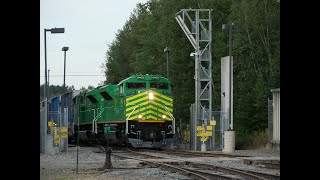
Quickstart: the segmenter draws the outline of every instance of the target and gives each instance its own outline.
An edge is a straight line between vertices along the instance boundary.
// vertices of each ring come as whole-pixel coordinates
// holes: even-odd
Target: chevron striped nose
[[[151,90],[147,90],[149,91],[142,92],[140,93],[126,98],[126,117],[129,117],[128,120],[159,120],[164,121],[162,120],[171,121],[172,119],[170,115],[171,114],[173,114],[173,99],[170,97]],[[143,116],[139,119],[139,115]]]

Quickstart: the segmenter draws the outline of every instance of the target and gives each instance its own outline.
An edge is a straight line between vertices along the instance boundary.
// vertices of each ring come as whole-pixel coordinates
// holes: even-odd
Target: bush
[[[237,132],[236,130],[235,141],[235,149],[238,150],[243,150],[248,148],[253,139],[251,135],[249,133],[245,132],[239,132],[241,131]]]
[[[267,130],[263,131],[250,133],[242,131],[236,132],[235,147],[236,151],[237,150],[254,149],[264,147],[266,144],[268,139],[268,135]]]
[[[258,148],[265,147],[266,143],[267,145],[268,139],[268,135],[267,128],[265,131],[255,132],[253,134],[253,140],[251,144],[250,148],[254,149]]]

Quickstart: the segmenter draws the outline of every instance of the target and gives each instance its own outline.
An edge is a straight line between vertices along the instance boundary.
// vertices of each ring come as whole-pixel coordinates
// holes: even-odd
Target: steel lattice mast
[[[176,13],[175,17],[177,21],[192,45],[195,49],[195,53],[191,53],[190,56],[195,56],[195,102],[193,118],[194,129],[196,129],[197,125],[201,125],[203,119],[206,126],[208,124],[208,120],[212,120],[212,75],[211,68],[212,70],[212,61],[211,48],[212,38],[211,36],[212,32],[211,9],[182,9]],[[196,133],[192,133],[192,137],[194,141],[194,150],[196,150]],[[190,29],[188,27],[191,27],[191,32]],[[210,140],[213,142],[213,139]]]

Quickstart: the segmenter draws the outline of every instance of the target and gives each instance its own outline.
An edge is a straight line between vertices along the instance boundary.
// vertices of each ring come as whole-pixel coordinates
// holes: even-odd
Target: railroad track
[[[232,168],[228,168],[220,166],[217,166],[205,164],[191,162],[187,161],[186,164],[193,167],[205,169],[210,170],[216,170],[226,172],[233,174],[239,175],[241,176],[245,175],[245,177],[248,177],[254,179],[258,176],[259,178],[264,179],[273,179],[277,180],[281,178],[279,177],[281,176],[264,173],[254,171],[244,170]]]
[[[272,175],[267,174],[263,173],[248,171],[244,171],[242,170],[210,165],[185,161],[184,162],[174,163],[179,165],[172,165],[172,163],[166,162],[157,162],[150,160],[146,160],[151,158],[158,159],[159,157],[151,155],[140,152],[133,151],[128,148],[128,152],[136,155],[123,156],[125,155],[119,155],[114,153],[111,155],[117,156],[121,158],[126,158],[138,160],[143,162],[143,164],[148,165],[154,167],[160,167],[161,169],[168,170],[172,172],[178,172],[196,179],[263,179],[280,179],[280,176]],[[146,158],[137,157],[139,156],[145,157]],[[165,159],[167,158],[160,157],[160,158]]]
[[[186,157],[190,156],[193,157],[234,157],[250,157],[252,156],[236,155],[232,154],[214,153],[196,152],[181,151],[177,151],[169,150],[165,149],[167,150],[157,151],[157,153],[159,153],[171,155],[176,155]],[[134,151],[143,152],[150,152],[150,150],[140,149]]]
[[[251,157],[253,156],[235,155],[231,154],[215,153],[196,152],[180,151],[166,150],[162,150],[164,151],[158,151],[157,153],[172,155],[183,157],[228,157],[232,158],[241,157]],[[245,163],[246,164],[251,165],[249,164],[254,164],[260,166],[271,169],[280,169],[280,161],[276,160],[256,160],[244,159]],[[138,152],[150,152],[150,150],[139,149]],[[258,174],[258,173],[259,172],[255,173]]]
[[[156,162],[149,160],[138,158],[136,158],[131,156],[127,156],[115,154],[113,152],[112,156],[115,156],[121,158],[133,159],[144,162],[141,164],[145,165],[149,165],[151,167],[157,167],[167,171],[174,172],[178,172],[187,176],[191,177],[195,179],[205,180],[209,180],[211,179],[204,175],[203,174],[203,173],[195,171],[191,171],[184,168],[181,168],[178,166],[168,164],[159,162]],[[223,178],[226,179],[233,179],[231,178]]]
[[[265,173],[255,171],[245,170],[233,168],[234,169],[246,172],[257,175],[261,177],[262,177],[272,180],[280,180],[280,176],[278,175],[276,175]]]
[[[198,163],[180,160],[180,163],[178,158],[169,158],[171,162],[155,162],[154,158],[155,159],[168,159],[168,158],[147,154],[151,150],[135,149],[134,151],[130,149],[122,149],[112,152],[112,155],[118,157],[122,159],[134,159],[142,162],[143,165],[147,165],[151,167],[158,167],[164,170],[172,172],[178,172],[196,179],[273,179],[278,180],[281,176],[264,173],[253,171],[237,169]],[[162,153],[171,155],[173,154],[179,156],[191,156],[196,157],[200,154],[201,158],[207,155],[206,157],[219,157],[221,154],[197,153],[195,154],[187,152],[180,151],[176,152],[172,151],[157,151],[157,153]],[[99,151],[103,150],[101,147]]]

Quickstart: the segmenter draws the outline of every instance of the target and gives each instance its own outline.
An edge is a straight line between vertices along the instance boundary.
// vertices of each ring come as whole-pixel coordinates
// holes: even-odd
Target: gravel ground
[[[76,157],[77,151],[76,147],[69,147],[67,152],[62,153],[57,155],[46,155],[40,154],[40,175],[46,176],[47,175],[56,175],[71,174],[75,172],[76,166],[76,161],[77,155]],[[79,166],[79,171],[83,171],[94,170],[103,166],[105,159],[105,155],[103,154],[96,153],[92,153],[93,150],[97,150],[96,148],[88,147],[80,147],[79,150],[79,162],[78,160]]]
[[[280,158],[280,153],[281,152],[277,151],[268,150],[264,148],[258,148],[260,149],[248,150],[235,150],[235,153],[233,154],[238,155],[254,156],[261,157],[275,157]]]
[[[48,155],[40,154],[40,179],[121,179],[125,180],[140,179],[156,180],[165,179],[171,180],[184,179],[189,179],[188,177],[181,175],[177,173],[172,173],[156,168],[146,168],[140,169],[140,165],[138,161],[129,159],[121,160],[117,158],[111,158],[112,165],[113,169],[106,170],[102,169],[105,161],[105,153],[95,153],[92,151],[98,151],[98,148],[92,147],[79,147],[79,154],[78,169],[79,175],[75,174],[76,166],[77,151],[76,147],[69,147],[68,152],[55,155]]]
[[[156,168],[145,168],[141,169],[141,166],[138,161],[127,159],[122,160],[118,158],[111,157],[113,169],[107,170],[102,169],[105,161],[105,153],[93,153],[99,149],[95,147],[79,147],[79,170],[78,168],[79,175],[75,174],[77,154],[77,147],[69,147],[67,152],[56,155],[46,155],[40,154],[40,179],[131,179],[166,179],[170,180],[183,179],[190,179],[187,177],[176,173],[172,173]],[[280,170],[274,169],[268,169],[256,166],[257,165],[247,165],[242,163],[238,160],[224,157],[225,158],[187,158],[186,160],[205,163],[215,165],[248,170],[252,170],[267,173],[276,174],[280,175]],[[280,153],[277,151],[272,151],[261,148],[262,149],[250,150],[236,150],[235,155],[241,155],[280,159]],[[161,156],[165,157],[162,153]]]
[[[259,158],[271,159],[280,160],[280,151],[266,150],[268,149],[262,148],[258,148],[260,149],[248,150],[235,150],[235,155],[243,155],[248,156],[252,156],[255,158],[245,158],[248,159],[261,159]],[[233,162],[224,161],[218,163],[220,164],[227,167],[236,168],[246,170],[251,170],[266,173],[278,175],[280,175],[280,169],[274,169],[264,168],[257,165],[248,165],[241,163],[237,162]],[[246,159],[244,158],[238,158],[241,159]]]
[[[177,173],[172,173],[165,171],[163,171],[157,168],[143,168],[145,169],[126,170],[111,172],[107,172],[102,174],[101,176],[102,178],[113,179],[148,179],[160,180],[164,179],[168,180],[187,179],[191,179]]]

